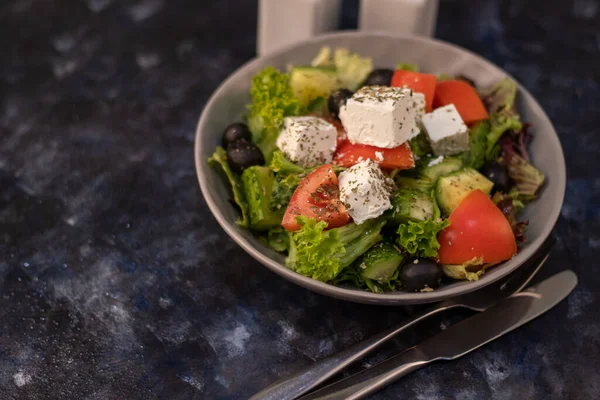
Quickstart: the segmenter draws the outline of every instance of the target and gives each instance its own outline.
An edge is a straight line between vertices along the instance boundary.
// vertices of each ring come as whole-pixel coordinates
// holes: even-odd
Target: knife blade
[[[301,398],[301,400],[318,399],[336,400],[340,399],[351,400],[360,399],[379,390],[398,379],[434,361],[456,359],[484,345],[532,320],[552,308],[570,294],[577,284],[577,277],[574,272],[567,270],[553,276],[526,290],[512,296],[485,311],[464,320],[411,348],[370,368],[339,381]]]

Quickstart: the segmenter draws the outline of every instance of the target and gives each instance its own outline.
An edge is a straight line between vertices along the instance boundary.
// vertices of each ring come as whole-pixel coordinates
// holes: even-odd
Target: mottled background
[[[415,309],[377,308],[330,299],[299,288],[268,271],[240,250],[219,227],[203,201],[194,172],[192,148],[196,121],[209,95],[226,76],[255,55],[256,1],[156,0],[2,0],[0,8],[0,399],[245,399],[277,378],[399,321]],[[557,229],[558,243],[541,276],[572,267],[582,282],[568,300],[532,323],[458,361],[434,365],[412,375],[377,395],[376,399],[587,399],[600,398],[600,335],[598,253],[600,246],[600,181],[597,170],[599,154],[600,1],[441,0],[437,36],[482,54],[518,78],[538,99],[556,125],[566,153],[568,168],[567,195]],[[466,314],[454,313],[413,330],[366,363],[367,365]],[[343,22],[345,28],[356,27],[357,1],[346,1]]]

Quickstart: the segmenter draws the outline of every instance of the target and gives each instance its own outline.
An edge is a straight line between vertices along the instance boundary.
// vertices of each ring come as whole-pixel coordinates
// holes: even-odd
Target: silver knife
[[[514,295],[487,310],[458,323],[415,346],[385,361],[301,398],[301,400],[317,399],[324,400],[354,400],[363,398],[379,390],[400,378],[430,363],[440,360],[454,360],[527,323],[552,308],[570,294],[577,284],[577,277],[574,272],[567,270],[553,276],[530,288]]]

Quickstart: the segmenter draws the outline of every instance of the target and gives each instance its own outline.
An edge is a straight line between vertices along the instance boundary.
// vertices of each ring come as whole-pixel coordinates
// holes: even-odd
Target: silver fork
[[[342,351],[324,358],[293,375],[277,382],[251,397],[250,400],[292,400],[312,390],[322,383],[354,362],[360,359],[400,333],[419,322],[444,311],[457,308],[463,308],[481,312],[509,296],[524,289],[546,261],[556,240],[551,234],[532,258],[528,260],[526,264],[515,271],[506,279],[491,284],[477,291],[443,301],[409,319],[400,325],[358,343]]]

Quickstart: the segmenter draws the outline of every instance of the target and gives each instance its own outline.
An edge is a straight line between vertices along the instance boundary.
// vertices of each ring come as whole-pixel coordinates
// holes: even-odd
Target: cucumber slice
[[[430,179],[433,183],[441,176],[447,175],[456,171],[460,170],[463,166],[463,161],[457,158],[449,157],[445,157],[442,161],[434,165],[430,166],[424,166],[420,173],[421,176]]]
[[[359,261],[359,266],[362,271],[362,276],[379,282],[384,282],[389,280],[394,274],[404,259],[404,257],[393,244],[382,242],[371,248]]]
[[[422,191],[417,189],[403,188],[394,192],[391,198],[392,208],[385,213],[384,217],[390,221],[400,224],[408,221],[412,221],[416,222],[423,221],[433,218],[434,210],[434,204],[433,199],[429,192]]]
[[[323,67],[293,67],[290,76],[290,84],[295,97],[305,106],[309,106],[313,101],[319,97],[327,99],[332,91],[341,87],[335,68]]]
[[[433,182],[427,178],[418,179],[402,176],[395,176],[394,180],[398,188],[405,188],[416,189],[424,191],[429,191],[433,188],[434,182]]]
[[[493,183],[483,175],[477,171],[471,168],[464,169],[439,178],[436,185],[435,194],[438,204],[445,215],[449,215],[471,191],[478,189],[489,195],[493,187]]]

